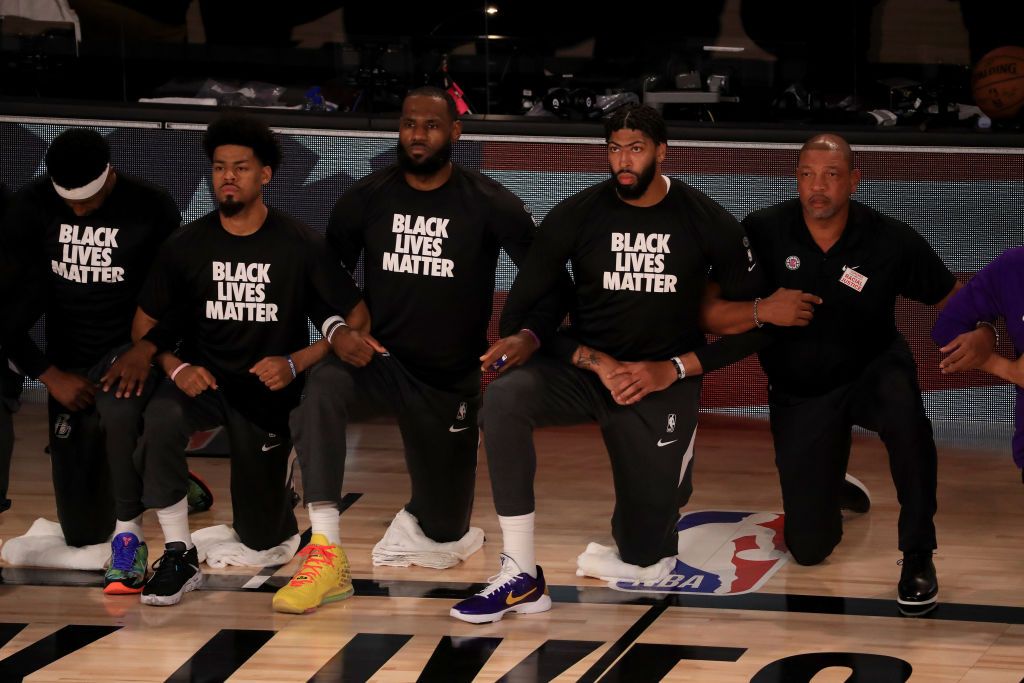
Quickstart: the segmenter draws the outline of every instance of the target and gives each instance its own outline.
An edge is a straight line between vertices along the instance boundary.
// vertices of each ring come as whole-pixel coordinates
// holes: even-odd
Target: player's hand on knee
[[[524,330],[512,335],[500,339],[491,346],[484,355],[480,357],[482,371],[494,371],[501,373],[511,368],[526,362],[539,347],[537,340],[532,334]]]
[[[373,358],[375,353],[387,354],[387,350],[373,337],[369,333],[361,332],[350,327],[346,327],[337,331],[333,336],[331,343],[332,350],[338,358],[347,363],[356,367],[365,367]]]
[[[116,387],[115,397],[120,398],[126,398],[134,395],[141,396],[152,366],[152,360],[155,347],[150,343],[144,341],[134,345],[115,359],[108,370],[100,379],[100,386],[104,392],[109,392],[111,388]]]
[[[814,306],[823,303],[822,299],[815,295],[797,290],[779,288],[770,296],[761,300],[757,306],[758,319],[764,323],[769,323],[779,326],[807,326],[813,318]]]
[[[276,391],[285,387],[295,379],[291,366],[286,358],[281,356],[268,356],[256,363],[248,372],[256,375],[265,386],[272,391]]]
[[[191,365],[181,369],[175,377],[174,382],[178,388],[192,398],[196,397],[208,389],[217,389],[216,379],[208,370],[200,366]]]
[[[96,387],[85,377],[75,373],[65,372],[55,367],[51,366],[38,377],[44,384],[52,397],[62,405],[72,411],[80,411],[93,404]]]
[[[941,372],[945,374],[970,370],[980,368],[994,351],[996,342],[995,332],[988,325],[982,325],[976,329],[959,335],[948,344],[940,349],[941,353],[948,354],[939,364]]]
[[[1011,363],[1009,374],[1009,380],[1019,387],[1024,388],[1024,356],[1021,356]]]
[[[617,389],[612,390],[613,399],[620,405],[629,405],[637,403],[647,395],[665,389],[675,382],[678,376],[675,366],[671,361],[642,361],[621,363],[618,368],[609,373],[609,380],[621,379]]]

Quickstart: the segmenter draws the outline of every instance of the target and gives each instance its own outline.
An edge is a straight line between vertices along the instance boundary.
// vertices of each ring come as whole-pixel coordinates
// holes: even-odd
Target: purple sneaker
[[[500,621],[506,612],[530,614],[548,611],[551,607],[551,602],[541,567],[537,565],[537,578],[523,572],[512,558],[502,552],[500,573],[488,579],[489,585],[479,593],[456,604],[450,611],[451,616],[470,623],[486,623]]]

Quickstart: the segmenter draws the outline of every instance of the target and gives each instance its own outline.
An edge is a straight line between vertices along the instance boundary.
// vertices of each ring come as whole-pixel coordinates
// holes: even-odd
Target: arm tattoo
[[[577,354],[575,365],[583,369],[587,369],[599,366],[600,364],[600,358],[594,350],[583,347],[582,346]]]

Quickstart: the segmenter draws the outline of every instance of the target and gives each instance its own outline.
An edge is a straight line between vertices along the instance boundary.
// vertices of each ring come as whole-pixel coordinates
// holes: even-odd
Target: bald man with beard
[[[795,288],[821,297],[809,326],[771,329],[772,343],[759,350],[760,362],[768,377],[771,426],[783,497],[786,543],[798,564],[813,565],[826,560],[842,537],[840,496],[851,448],[851,429],[855,425],[877,432],[888,452],[893,479],[901,507],[898,526],[899,547],[903,555],[897,602],[903,614],[920,615],[936,606],[938,587],[934,566],[937,456],[931,426],[923,407],[914,358],[895,321],[894,308],[898,294],[940,308],[960,285],[923,237],[910,226],[851,199],[862,177],[848,143],[837,135],[812,136],[801,149],[796,170],[798,197],[752,213],[742,222],[771,287]],[[987,331],[979,331],[971,343],[991,344]]]

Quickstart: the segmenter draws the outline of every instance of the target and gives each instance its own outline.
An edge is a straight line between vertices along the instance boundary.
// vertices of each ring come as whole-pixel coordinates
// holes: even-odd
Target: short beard
[[[839,213],[841,207],[834,203],[830,203],[821,208],[812,208],[809,204],[805,205],[805,213],[812,218],[816,220],[826,220],[832,218]]]
[[[647,190],[655,177],[656,165],[652,163],[640,174],[636,175],[637,181],[632,185],[622,185],[619,181],[617,175],[613,174],[614,179],[617,192],[622,199],[634,200],[640,198]]]
[[[397,158],[400,168],[406,173],[418,176],[430,176],[442,170],[450,161],[452,153],[452,144],[449,140],[433,154],[418,161],[412,158],[400,142],[397,147]]]
[[[225,217],[232,217],[238,215],[247,205],[231,197],[226,200],[218,203],[218,209],[220,214]]]

